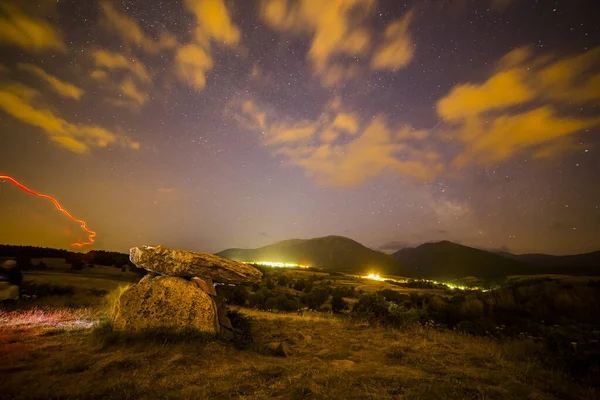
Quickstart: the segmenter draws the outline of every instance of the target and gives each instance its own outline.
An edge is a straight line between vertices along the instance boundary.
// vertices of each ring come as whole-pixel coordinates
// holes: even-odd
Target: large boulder
[[[168,330],[179,331],[183,329],[190,329],[209,334],[217,334],[219,330],[219,325],[216,305],[211,296],[202,290],[195,284],[183,278],[166,276],[147,276],[137,284],[124,291],[117,301],[113,329],[119,331]]]
[[[249,265],[219,257],[209,253],[197,252],[182,250],[174,250],[161,246],[141,246],[130,249],[130,259],[136,266],[159,274],[182,277],[197,277],[207,280],[230,284],[255,284],[261,281],[262,273],[257,269]]]

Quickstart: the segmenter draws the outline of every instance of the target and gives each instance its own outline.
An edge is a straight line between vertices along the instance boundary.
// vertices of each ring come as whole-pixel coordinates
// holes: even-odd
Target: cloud
[[[353,0],[316,2],[309,0],[296,1],[278,0],[266,0],[261,3],[261,17],[271,27],[278,30],[312,35],[311,45],[307,56],[310,62],[314,74],[320,77],[322,83],[326,86],[334,86],[342,81],[357,75],[357,67],[351,63],[343,62],[342,57],[360,57],[368,53],[371,43],[371,36],[368,30],[363,26],[365,17],[375,4],[374,0]]]
[[[390,251],[394,252],[404,248],[409,248],[413,246],[410,243],[402,241],[392,241],[385,243],[378,248],[381,250],[386,251]]]
[[[0,43],[15,45],[28,52],[38,53],[46,51],[53,51],[66,52],[67,50],[61,34],[51,25],[42,19],[30,17],[20,11],[18,8],[8,4],[1,4],[0,9],[2,12],[0,15]]]
[[[129,99],[134,103],[141,107],[147,102],[148,96],[146,92],[139,89],[131,78],[125,78],[119,86],[122,95]]]
[[[529,111],[511,115],[505,115],[497,116],[486,123],[483,119],[473,118],[466,123],[457,131],[458,139],[466,143],[465,150],[455,158],[454,164],[459,167],[471,164],[486,165],[497,163],[510,157],[514,154],[526,148],[531,148],[600,124],[600,118],[571,118],[559,117],[554,109],[548,106],[544,106]]]
[[[71,98],[79,100],[84,93],[84,91],[76,86],[67,82],[61,80],[54,76],[47,73],[42,69],[34,65],[30,64],[19,63],[17,67],[34,75],[45,81],[56,93],[64,97]]]
[[[388,170],[425,180],[432,180],[444,169],[438,154],[421,141],[427,135],[396,135],[397,131],[406,131],[406,126],[398,129],[391,127],[383,115],[375,116],[366,125],[360,122],[358,114],[345,111],[337,98],[325,106],[321,115],[315,120],[304,120],[269,124],[263,110],[250,100],[237,103],[237,113],[230,108],[227,112],[246,129],[261,130],[264,145],[269,148],[274,155],[283,157],[287,164],[302,168],[307,176],[324,186],[353,187],[359,186],[368,179],[379,175]]]
[[[104,50],[96,50],[92,52],[92,57],[97,67],[101,67],[108,71],[121,70],[126,70],[133,74],[137,80],[144,83],[148,83],[152,80],[151,76],[145,66],[136,58],[132,56],[126,57],[125,55]]]
[[[500,109],[530,101],[535,97],[535,93],[524,84],[526,77],[519,69],[512,69],[507,71],[502,71],[494,75],[487,81],[481,85],[473,84],[462,84],[454,87],[448,95],[440,100],[437,104],[437,110],[439,115],[444,118],[451,121],[459,120],[481,114],[488,111]]]
[[[407,66],[414,56],[415,48],[414,44],[408,30],[409,25],[412,19],[412,12],[408,12],[405,16],[398,20],[389,24],[385,31],[385,39],[382,45],[377,48],[374,53],[371,60],[371,67],[375,69],[397,70]]]
[[[209,53],[201,46],[194,44],[189,44],[178,48],[175,59],[176,69],[177,76],[183,81],[187,83],[196,90],[201,91],[206,86],[206,72],[213,67],[213,60]]]
[[[138,113],[147,102],[149,97],[148,92],[153,83],[151,75],[143,64],[135,57],[103,50],[96,50],[92,52],[92,57],[97,69],[91,72],[90,76],[101,84],[102,88],[111,92],[111,96],[105,101],[110,104],[119,107],[123,107]]]
[[[223,0],[185,0],[184,5],[196,18],[195,32],[193,41],[177,49],[175,59],[175,73],[179,79],[198,91],[203,90],[206,84],[206,73],[213,68],[214,63],[211,52],[211,41],[230,47],[238,47],[240,43],[241,32],[237,26],[233,23]]]
[[[538,86],[549,99],[565,102],[584,103],[592,102],[600,99],[600,72],[597,71],[600,66],[600,47],[597,47],[582,54],[560,60],[541,68],[537,77],[539,80]]]
[[[22,84],[14,83],[5,83],[0,88],[0,108],[13,117],[27,124],[40,128],[49,138],[53,142],[71,151],[78,153],[87,153],[93,148],[103,148],[116,144],[133,149],[139,149],[139,144],[127,138],[118,136],[109,130],[95,125],[77,124],[71,123],[57,115],[41,101],[41,96],[39,92]]]
[[[109,1],[101,1],[102,17],[102,25],[108,28],[107,30],[120,36],[124,42],[138,47],[150,54],[158,54],[163,50],[174,49],[177,45],[177,41],[173,35],[167,32],[162,32],[158,40],[150,37],[144,33],[136,21],[119,10]]]
[[[195,40],[199,43],[208,46],[209,38],[219,43],[230,46],[239,45],[241,33],[239,28],[233,23],[223,0],[184,0],[185,7],[195,15],[197,23],[195,34]]]
[[[501,162],[518,153],[528,151],[533,158],[549,158],[564,154],[577,148],[570,136],[581,131],[600,125],[600,118],[581,116],[569,116],[573,105],[593,105],[600,97],[600,74],[596,69],[600,64],[600,47],[573,56],[558,58],[552,55],[534,56],[532,49],[526,47],[513,50],[501,59],[491,77],[482,83],[464,83],[456,86],[436,104],[438,114],[450,124],[445,133],[446,137],[463,144],[463,148],[452,162],[458,168],[470,165],[487,165]],[[558,113],[559,108],[564,112]]]

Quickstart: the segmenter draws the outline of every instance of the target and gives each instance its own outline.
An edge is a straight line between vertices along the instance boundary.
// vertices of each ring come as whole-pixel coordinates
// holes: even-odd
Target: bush
[[[22,287],[23,293],[32,296],[34,295],[38,297],[63,296],[72,296],[75,292],[75,288],[71,286],[50,284],[48,283],[41,283],[39,284],[31,282],[26,281]]]
[[[253,341],[251,325],[251,319],[248,317],[234,310],[227,310],[227,316],[229,319],[234,330],[233,341],[235,347],[239,349],[243,349],[247,348],[249,344]]]
[[[288,280],[286,276],[285,275],[281,275],[278,279],[277,284],[282,287],[284,287],[288,285]]]
[[[348,287],[344,286],[342,287],[338,287],[334,288],[331,294],[334,296],[350,298],[355,298],[357,295],[354,287]]]
[[[333,312],[339,312],[343,310],[347,307],[347,303],[343,298],[341,295],[337,294],[332,297],[331,303],[331,307]]]
[[[264,309],[269,310],[273,310],[277,309],[277,302],[276,298],[272,297],[271,297],[267,299],[266,300],[264,304]]]
[[[359,297],[358,302],[354,306],[352,312],[354,316],[367,319],[372,321],[385,319],[388,315],[388,304],[384,297],[379,294],[366,294]]]
[[[320,287],[314,287],[308,294],[307,299],[309,307],[313,309],[317,309],[328,300],[329,296],[329,292],[326,288]]]
[[[306,286],[306,281],[303,279],[299,279],[294,282],[293,289],[297,291],[304,291],[304,290]]]
[[[224,297],[226,304],[232,304],[236,305],[245,306],[249,300],[249,296],[248,291],[246,287],[241,285],[233,285],[235,286],[227,285],[217,285],[216,290],[218,295]]]

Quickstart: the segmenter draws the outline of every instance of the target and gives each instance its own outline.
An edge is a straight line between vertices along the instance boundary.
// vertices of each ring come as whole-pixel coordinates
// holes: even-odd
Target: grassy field
[[[100,329],[92,326],[101,323],[103,316],[94,310],[42,311],[18,313],[0,319],[0,339],[2,398],[94,398],[135,399],[182,398],[186,399],[229,398],[259,399],[270,398],[295,399],[314,398],[363,399],[535,399],[594,398],[594,392],[578,386],[560,374],[545,370],[533,359],[528,358],[529,342],[514,342],[506,344],[418,326],[399,331],[372,327],[338,318],[320,315],[300,316],[292,314],[280,314],[244,309],[243,313],[252,318],[254,342],[248,349],[240,350],[225,341],[174,341],[143,338],[108,340]],[[266,343],[283,340],[291,344],[291,355],[285,358],[268,355],[263,347]]]
[[[195,337],[116,334],[110,330],[111,304],[123,287],[140,278],[120,273],[118,269],[96,268],[71,273],[60,270],[26,273],[25,281],[51,285],[57,282],[76,288],[71,295],[50,296],[14,306],[0,316],[0,398],[5,399],[266,399],[596,399],[599,395],[598,391],[546,366],[537,358],[539,344],[529,338],[499,341],[492,338],[471,336],[425,324],[412,324],[399,329],[384,328],[342,315],[313,312],[303,314],[261,311],[244,307],[232,307],[250,319],[253,341],[241,349],[237,341],[226,338],[211,340]],[[269,352],[268,343],[284,342],[289,344],[289,357],[276,357]],[[332,282],[361,283],[353,278],[341,277]],[[363,282],[364,285],[380,285],[382,282]]]

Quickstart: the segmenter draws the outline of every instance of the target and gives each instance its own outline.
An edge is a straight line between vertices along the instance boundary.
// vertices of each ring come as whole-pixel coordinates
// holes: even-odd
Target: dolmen
[[[246,285],[258,284],[261,280],[263,274],[257,269],[249,265],[219,257],[209,253],[175,250],[162,246],[141,246],[130,249],[130,259],[138,268],[142,268],[150,272],[136,284],[128,288],[121,294],[116,303],[113,330],[134,332],[148,330],[165,330],[174,331],[191,330],[212,335],[217,334],[223,329],[232,329],[223,299],[216,296],[215,284]]]

